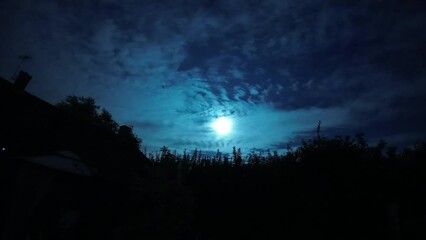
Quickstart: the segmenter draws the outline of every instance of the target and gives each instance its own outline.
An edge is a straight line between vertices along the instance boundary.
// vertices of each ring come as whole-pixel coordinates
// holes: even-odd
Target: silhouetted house
[[[14,84],[0,77],[0,191],[1,215],[1,239],[78,239],[82,236],[100,237],[100,233],[108,234],[131,214],[127,201],[129,185],[135,185],[143,174],[144,167],[148,160],[138,148],[123,141],[125,134],[131,134],[130,127],[121,127],[119,134],[110,133],[101,127],[77,119],[63,112],[56,107],[26,92],[25,88],[32,77],[21,71]]]
[[[0,123],[0,149],[2,155],[13,156],[31,156],[58,151],[69,151],[74,153],[81,157],[82,161],[89,165],[108,171],[109,168],[113,169],[115,173],[121,166],[131,166],[131,169],[135,169],[135,165],[139,165],[147,159],[138,148],[126,145],[122,140],[124,135],[131,134],[131,129],[126,126],[121,126],[119,134],[114,134],[105,130],[101,127],[75,118],[63,112],[56,107],[26,92],[24,89],[28,82],[32,78],[28,74],[21,72],[15,82],[15,84],[0,78],[0,110],[1,114]]]

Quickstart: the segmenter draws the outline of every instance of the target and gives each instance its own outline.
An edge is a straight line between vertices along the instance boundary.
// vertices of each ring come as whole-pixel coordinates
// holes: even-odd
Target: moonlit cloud
[[[374,139],[385,137],[398,144],[404,144],[424,136],[426,132],[420,121],[426,120],[426,115],[420,106],[426,101],[424,60],[426,36],[424,29],[425,15],[425,4],[396,1],[386,4],[382,1],[359,1],[352,3],[337,1],[253,1],[126,1],[104,0],[78,2],[53,0],[31,1],[20,0],[0,2],[1,53],[0,76],[7,78],[12,75],[17,63],[17,55],[29,54],[34,58],[23,67],[34,77],[27,91],[54,104],[69,95],[92,96],[122,124],[131,124],[150,152],[164,145],[177,150],[200,148],[206,150],[221,149],[228,152],[234,145],[247,152],[254,148],[282,150],[287,143],[294,142],[304,134],[313,130],[318,120],[322,120],[325,132],[347,134],[364,131]],[[234,129],[231,135],[219,138],[210,128],[211,120],[221,116],[233,118]]]

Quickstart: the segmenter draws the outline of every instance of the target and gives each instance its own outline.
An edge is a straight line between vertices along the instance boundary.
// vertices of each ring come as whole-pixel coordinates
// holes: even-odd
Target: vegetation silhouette
[[[216,154],[208,155],[197,149],[178,154],[165,145],[155,154],[149,154],[147,161],[126,154],[129,149],[140,148],[141,140],[131,131],[130,137],[123,138],[118,150],[110,151],[105,146],[119,135],[120,129],[108,111],[100,108],[92,98],[70,96],[56,106],[73,121],[85,122],[94,127],[103,129],[106,134],[95,131],[89,133],[100,135],[100,140],[85,150],[98,153],[97,161],[90,165],[107,173],[82,180],[74,176],[55,183],[57,190],[48,193],[38,204],[30,222],[29,239],[41,239],[38,234],[43,231],[44,239],[230,239],[300,239],[311,238],[344,239],[426,239],[425,225],[426,221],[426,143],[420,142],[413,147],[400,150],[387,146],[385,140],[371,146],[363,135],[326,138],[321,131],[321,122],[317,124],[315,137],[303,141],[296,149],[289,148],[285,155],[275,152],[243,154],[239,148],[233,146],[231,154],[224,154],[218,150]],[[64,210],[78,212],[82,217],[69,226],[57,226],[64,218],[59,212]],[[11,168],[2,167],[2,185],[7,187],[10,179],[15,179],[8,172]],[[144,167],[138,168],[134,161],[141,161]],[[108,161],[108,167],[103,169],[102,160]],[[82,140],[79,147],[88,143]],[[7,201],[2,198],[3,207]]]
[[[203,156],[196,149],[191,156],[185,152],[183,156],[173,154],[164,146],[159,157],[151,155],[150,159],[153,164],[180,174],[183,178],[183,184],[190,188],[194,202],[194,230],[199,239],[220,239],[233,237],[239,239],[273,239],[282,238],[299,239],[304,238],[349,239],[420,239],[426,236],[422,226],[426,223],[426,195],[425,191],[426,179],[423,174],[426,169],[426,144],[421,142],[412,147],[398,152],[395,147],[386,147],[386,142],[382,140],[372,146],[368,145],[363,135],[328,138],[321,136],[319,122],[315,138],[302,141],[301,146],[294,150],[290,149],[286,154],[280,155],[276,152],[265,155],[250,153],[243,162],[240,150],[234,147],[231,159],[223,158],[219,151],[215,156]]]
[[[103,107],[100,111],[100,106],[96,105],[96,103],[94,99],[90,97],[86,97],[68,96],[66,99],[58,103],[56,106],[63,111],[68,114],[82,121],[99,126],[111,133],[118,134],[119,130],[119,124],[113,119],[111,114]],[[130,131],[130,133],[125,141],[130,144],[139,148],[142,142],[143,141],[132,132],[134,131]]]

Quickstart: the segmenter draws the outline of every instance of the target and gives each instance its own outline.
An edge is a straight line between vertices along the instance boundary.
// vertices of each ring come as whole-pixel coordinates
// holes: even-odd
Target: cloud
[[[325,127],[334,131],[364,129],[371,132],[374,137],[382,135],[405,138],[422,135],[426,132],[419,122],[425,118],[419,106],[424,100],[424,56],[426,36],[419,23],[426,21],[423,12],[424,4],[395,3],[398,7],[378,1],[346,3],[339,1],[328,1],[321,3],[314,1],[297,2],[268,0],[264,1],[130,1],[102,0],[86,2],[62,1],[24,1],[3,1],[0,5],[1,46],[0,71],[1,76],[11,76],[17,63],[14,59],[21,54],[30,54],[34,59],[23,68],[33,74],[33,80],[28,89],[33,94],[54,103],[70,95],[93,96],[101,106],[107,108],[120,123],[132,124],[148,148],[155,150],[164,145],[177,149],[202,148],[206,150],[229,149],[235,145],[248,151],[252,148],[280,148],[315,126],[317,120],[322,120]],[[209,126],[212,119],[224,115],[233,119],[235,128],[232,134],[226,137],[217,137]],[[382,123],[397,126],[375,131]]]

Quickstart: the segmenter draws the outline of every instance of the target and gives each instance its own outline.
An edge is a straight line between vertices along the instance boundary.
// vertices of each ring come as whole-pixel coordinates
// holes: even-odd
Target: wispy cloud
[[[120,123],[131,124],[149,149],[155,150],[164,144],[176,149],[202,148],[206,150],[229,150],[235,145],[247,150],[253,148],[281,148],[289,141],[313,128],[318,120],[322,120],[325,129],[365,130],[374,136],[385,135],[407,139],[426,134],[418,119],[426,119],[420,105],[424,100],[425,78],[424,61],[420,56],[424,55],[426,36],[420,23],[426,21],[425,16],[420,10],[425,8],[424,4],[394,3],[399,5],[360,1],[355,3],[306,1],[298,2],[269,0],[250,3],[246,1],[130,1],[102,0],[86,2],[54,1],[3,1],[0,5],[1,46],[0,75],[9,77],[17,63],[14,59],[21,54],[31,54],[34,60],[24,67],[34,76],[28,91],[53,103],[73,94],[95,97],[98,103],[107,108]],[[224,115],[234,119],[234,131],[226,137],[218,137],[210,127],[211,120]],[[382,129],[381,133],[374,130],[384,122],[395,125],[394,130]]]

